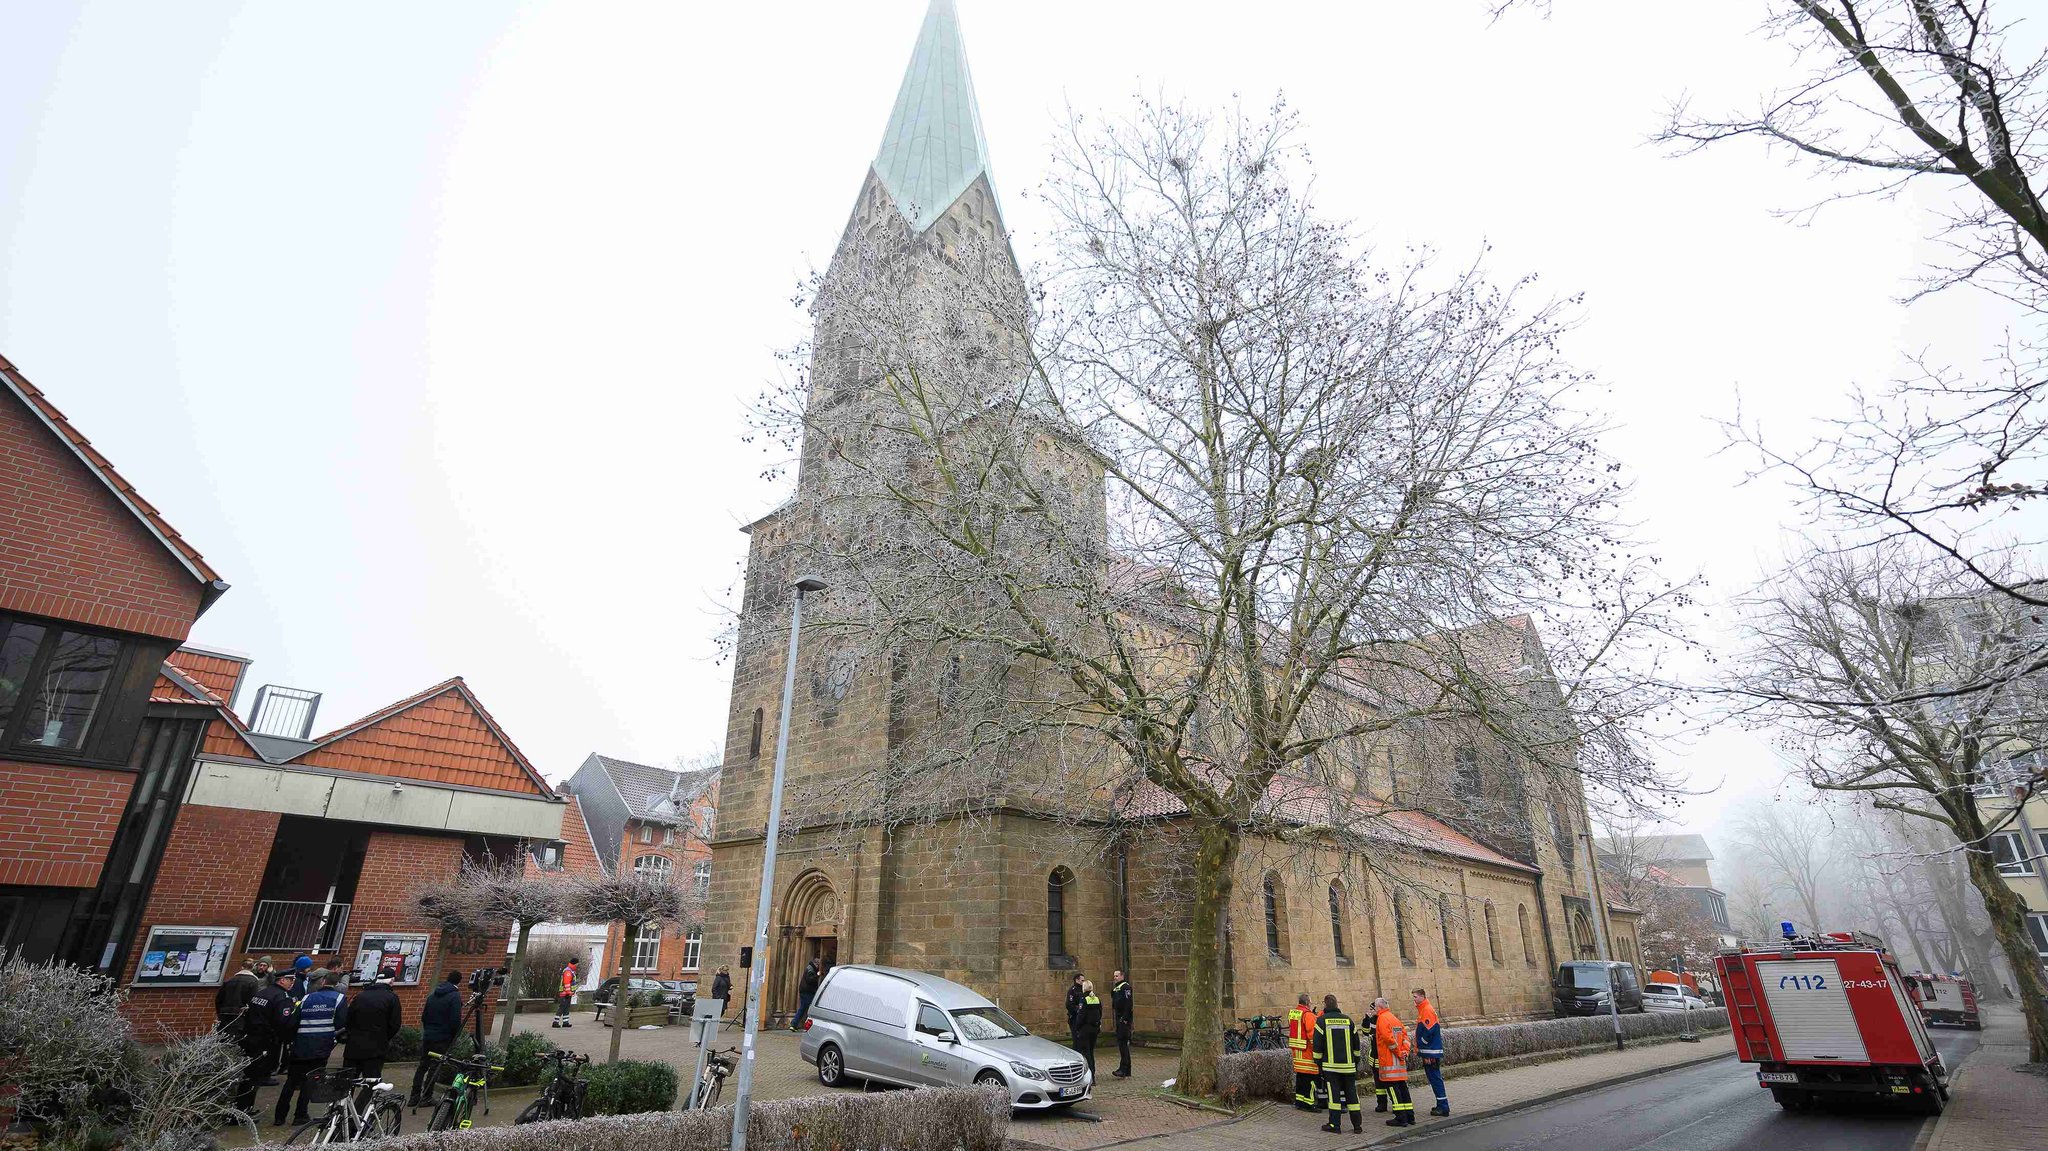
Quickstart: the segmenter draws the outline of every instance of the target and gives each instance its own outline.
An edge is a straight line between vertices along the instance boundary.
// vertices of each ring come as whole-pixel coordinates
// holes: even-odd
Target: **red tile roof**
[[[211,585],[220,582],[220,577],[197,550],[178,533],[135,489],[42,392],[26,379],[12,363],[0,356],[0,378],[62,437],[73,452],[100,476],[116,496],[187,569],[202,584]],[[209,601],[218,591],[203,594],[202,604]]]
[[[244,737],[247,728],[220,696],[167,660],[162,666],[150,694],[151,704],[188,705],[211,707],[217,712],[215,718],[209,723],[202,739],[201,753],[255,759],[263,758]]]
[[[314,746],[294,756],[289,762],[341,770],[553,797],[553,791],[472,694],[461,677],[452,678],[313,740]]]
[[[181,646],[167,657],[167,662],[225,702],[233,699],[239,681],[248,666],[248,661],[208,651]]]

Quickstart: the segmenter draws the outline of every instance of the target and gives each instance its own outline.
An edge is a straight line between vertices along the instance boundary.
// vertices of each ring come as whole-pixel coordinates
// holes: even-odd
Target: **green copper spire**
[[[978,176],[988,173],[989,163],[956,10],[952,0],[932,0],[897,97],[873,167],[914,231],[924,232]]]

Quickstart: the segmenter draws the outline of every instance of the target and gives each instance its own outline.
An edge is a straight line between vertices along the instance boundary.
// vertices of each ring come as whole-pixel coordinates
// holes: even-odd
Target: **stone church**
[[[766,965],[766,1015],[785,1018],[796,1008],[796,979],[807,960],[878,963],[934,972],[980,990],[1037,1031],[1063,1034],[1063,991],[1076,970],[1105,985],[1113,968],[1130,973],[1140,1034],[1179,1035],[1188,908],[1157,897],[1185,867],[1169,833],[1186,812],[1163,793],[1140,791],[1121,801],[1120,820],[1160,833],[1126,836],[1112,853],[1084,852],[1050,820],[997,799],[972,819],[902,830],[786,830],[777,860]],[[1350,1008],[1382,993],[1405,1007],[1409,989],[1426,986],[1449,1020],[1496,1020],[1549,1014],[1551,972],[1565,959],[1593,957],[1603,927],[1618,959],[1637,961],[1633,910],[1606,905],[1596,926],[1583,796],[1510,785],[1511,813],[1492,827],[1457,826],[1408,810],[1385,817],[1381,875],[1390,864],[1414,885],[1387,886],[1358,859],[1329,850],[1308,869],[1280,864],[1255,840],[1239,859],[1226,953],[1225,1013],[1244,1016],[1283,1011],[1299,992],[1334,993]],[[966,237],[1007,245],[956,11],[950,0],[933,0],[826,282],[855,271],[847,262],[881,258],[933,270]],[[734,965],[753,937],[789,616],[794,501],[749,526],[750,550],[737,647],[703,948],[703,966]],[[813,789],[887,758],[898,735],[890,667],[842,660],[805,630],[790,721],[789,787]],[[1356,779],[1359,802],[1383,812],[1398,783],[1391,749],[1384,770]],[[820,307],[812,387],[835,385],[825,332],[834,320]],[[1525,619],[1500,625],[1523,659],[1541,660],[1540,640]],[[812,431],[803,446],[799,486],[830,483]],[[885,253],[854,239],[887,236]]]

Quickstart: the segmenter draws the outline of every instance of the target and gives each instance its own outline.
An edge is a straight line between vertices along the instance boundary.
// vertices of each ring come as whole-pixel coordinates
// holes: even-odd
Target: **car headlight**
[[[1011,1070],[1022,1078],[1038,1081],[1045,1081],[1049,1079],[1048,1074],[1036,1067],[1020,1062],[1012,1062],[1010,1066]]]

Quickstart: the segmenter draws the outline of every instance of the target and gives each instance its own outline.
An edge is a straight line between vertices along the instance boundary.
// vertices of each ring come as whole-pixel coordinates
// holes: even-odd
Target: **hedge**
[[[1003,1151],[1010,1123],[1010,1098],[1002,1088],[932,1088],[874,1093],[844,1093],[756,1102],[749,1108],[748,1147],[760,1151]],[[723,1151],[730,1146],[731,1106],[702,1111],[596,1117],[507,1127],[482,1127],[446,1132],[409,1134],[377,1142],[379,1151],[649,1151]]]
[[[534,1032],[521,1031],[514,1034],[504,1050],[503,1072],[491,1081],[510,1087],[531,1085],[540,1082],[545,1069],[545,1060],[557,1050],[556,1045],[551,1040]]]
[[[593,1115],[619,1115],[669,1111],[674,1105],[679,1089],[679,1079],[676,1069],[666,1062],[622,1060],[616,1062],[590,1065],[582,1074],[587,1086],[586,1110]]]
[[[1613,1026],[1610,1016],[1600,1015],[1466,1027],[1445,1025],[1445,1063],[1448,1067],[1595,1045],[1612,1040]],[[1293,1073],[1291,1052],[1281,1049],[1226,1055],[1218,1059],[1218,1097],[1231,1106],[1252,1099],[1292,1100]],[[1622,1017],[1624,1039],[1641,1039],[1674,1036],[1687,1030],[1684,1013],[1647,1013]],[[1692,1030],[1699,1032],[1721,1031],[1729,1027],[1725,1008],[1691,1012]]]

